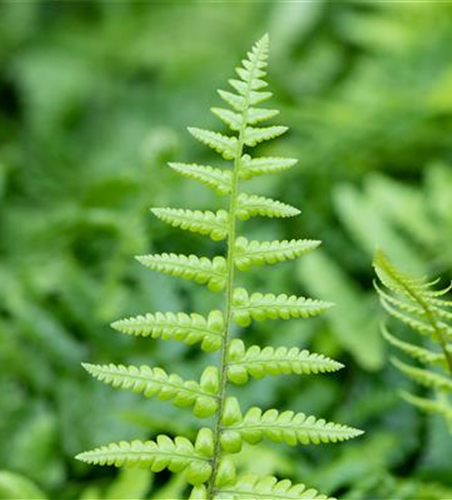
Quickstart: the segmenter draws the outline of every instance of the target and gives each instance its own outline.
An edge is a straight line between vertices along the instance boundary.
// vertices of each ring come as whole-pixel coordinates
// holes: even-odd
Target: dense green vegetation
[[[261,154],[299,158],[299,165],[282,176],[255,179],[253,190],[301,207],[301,217],[263,223],[257,219],[247,222],[249,239],[319,238],[325,245],[296,263],[289,263],[246,275],[250,289],[315,296],[337,304],[324,316],[300,322],[260,322],[247,332],[250,344],[291,345],[326,354],[347,366],[334,376],[274,377],[248,384],[239,391],[249,406],[288,408],[352,424],[366,431],[365,436],[344,445],[288,447],[266,443],[242,452],[239,465],[243,473],[274,474],[311,485],[329,494],[352,499],[452,499],[451,436],[444,418],[420,412],[398,396],[399,387],[419,396],[426,394],[389,364],[386,343],[378,331],[383,316],[373,285],[372,255],[378,245],[408,274],[452,276],[452,58],[452,5],[447,2],[159,2],[36,2],[0,2],[0,389],[0,498],[181,498],[186,493],[184,480],[140,470],[97,469],[80,464],[72,458],[81,451],[118,439],[151,439],[158,434],[196,436],[197,421],[190,413],[94,382],[81,368],[80,362],[151,364],[174,368],[187,379],[205,366],[205,355],[180,343],[128,338],[109,329],[110,322],[147,311],[215,309],[215,297],[191,283],[144,270],[131,256],[180,248],[183,252],[213,255],[214,244],[201,237],[175,231],[152,218],[148,210],[151,206],[179,206],[208,210],[218,202],[207,188],[185,181],[165,164],[183,159],[210,162],[212,153],[189,139],[185,126],[215,126],[208,109],[220,103],[212,89],[220,88],[246,49],[267,30],[272,40],[270,83],[284,123],[292,130],[283,138],[260,148]]]

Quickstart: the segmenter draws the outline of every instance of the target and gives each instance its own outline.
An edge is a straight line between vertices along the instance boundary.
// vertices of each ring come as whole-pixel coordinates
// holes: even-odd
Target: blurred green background
[[[188,125],[222,129],[208,109],[220,102],[214,90],[222,87],[249,46],[267,30],[271,38],[270,85],[281,113],[279,122],[292,128],[285,138],[262,148],[262,152],[300,158],[300,164],[287,174],[259,179],[252,189],[300,207],[303,215],[290,221],[253,220],[243,229],[255,239],[306,237],[323,239],[322,249],[299,260],[246,275],[246,285],[258,291],[305,293],[336,302],[336,308],[320,320],[263,323],[246,332],[247,341],[261,344],[302,346],[332,356],[347,365],[339,374],[293,378],[280,377],[250,384],[239,392],[243,404],[304,411],[366,429],[365,436],[350,443],[292,448],[266,444],[243,453],[242,471],[277,473],[347,499],[452,499],[452,439],[442,420],[421,414],[398,398],[396,388],[408,384],[388,363],[388,354],[377,330],[382,315],[372,288],[371,256],[378,244],[408,271],[452,276],[452,2],[331,1],[295,2],[52,1],[0,1],[0,470],[0,498],[110,499],[181,498],[185,487],[178,478],[141,471],[86,467],[72,459],[76,453],[111,440],[153,437],[160,432],[193,436],[198,424],[188,412],[96,383],[81,369],[80,361],[155,364],[193,379],[212,358],[180,343],[125,338],[107,326],[115,319],[158,310],[209,311],[218,299],[197,286],[145,270],[132,257],[137,254],[168,251],[210,255],[220,247],[204,238],[179,232],[151,218],[150,206],[217,207],[219,202],[207,189],[179,177],[165,165],[168,160],[210,162],[213,155],[190,138],[185,129]]]

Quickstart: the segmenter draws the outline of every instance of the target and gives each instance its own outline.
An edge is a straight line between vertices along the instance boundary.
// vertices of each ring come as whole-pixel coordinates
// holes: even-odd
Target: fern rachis
[[[251,292],[234,284],[236,271],[245,271],[256,265],[266,265],[297,258],[319,246],[317,240],[249,241],[237,232],[236,222],[257,216],[272,217],[292,217],[299,213],[298,209],[276,200],[242,192],[239,183],[255,176],[280,172],[293,166],[297,162],[292,159],[273,157],[252,158],[246,149],[285,133],[287,126],[256,126],[261,122],[276,117],[278,111],[256,106],[271,97],[271,92],[264,91],[269,37],[264,36],[253,48],[237,71],[240,79],[228,81],[235,92],[219,91],[220,97],[233,109],[213,108],[212,112],[230,127],[232,136],[199,128],[188,128],[193,137],[233,162],[232,170],[223,170],[207,165],[174,163],[170,165],[177,173],[205,185],[219,195],[229,197],[228,210],[204,211],[175,208],[158,208],[152,210],[155,216],[174,227],[210,236],[214,241],[227,240],[226,257],[218,255],[212,258],[170,253],[137,257],[141,263],[152,270],[191,280],[208,287],[211,291],[224,293],[224,311],[211,311],[208,315],[165,312],[151,313],[115,322],[112,326],[124,334],[156,338],[179,340],[190,345],[199,342],[205,352],[219,352],[218,366],[207,366],[199,380],[185,380],[158,367],[84,364],[86,370],[96,378],[114,387],[130,390],[184,407],[190,407],[197,418],[213,416],[214,426],[201,428],[194,443],[183,437],[170,438],[162,434],[154,441],[139,441],[114,443],[80,454],[77,458],[88,463],[147,467],[156,472],[166,468],[175,473],[185,471],[187,481],[194,486],[191,497],[209,500],[225,498],[327,499],[314,490],[269,476],[244,476],[237,478],[232,455],[240,452],[243,441],[255,445],[264,438],[290,445],[342,441],[361,434],[360,430],[291,411],[263,410],[254,406],[243,413],[237,399],[228,395],[229,384],[245,385],[249,379],[282,374],[311,374],[333,372],[341,368],[341,364],[325,356],[296,348],[246,347],[242,340],[232,338],[232,324],[247,328],[254,320],[305,318],[318,315],[331,308],[331,303],[293,295]]]

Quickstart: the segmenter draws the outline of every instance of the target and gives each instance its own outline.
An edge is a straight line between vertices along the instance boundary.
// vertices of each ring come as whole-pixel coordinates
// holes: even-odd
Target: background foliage
[[[381,314],[372,286],[371,255],[378,244],[409,272],[438,274],[451,279],[452,256],[452,4],[445,2],[173,2],[36,2],[0,2],[0,394],[0,498],[179,498],[184,484],[142,471],[89,468],[74,461],[74,454],[110,440],[153,437],[157,432],[193,434],[195,423],[189,413],[171,407],[97,384],[80,368],[80,361],[146,363],[177,368],[183,376],[200,372],[205,360],[180,343],[128,339],[107,327],[115,319],[154,310],[210,310],[210,294],[191,284],[142,270],[132,255],[176,249],[206,254],[212,249],[203,238],[177,232],[153,219],[147,208],[164,205],[209,208],[217,201],[205,188],[183,180],[164,165],[171,160],[208,158],[208,152],[188,139],[186,125],[210,127],[213,119],[207,109],[219,102],[215,93],[247,48],[266,30],[272,41],[270,81],[285,122],[292,132],[265,151],[300,158],[300,165],[285,175],[256,181],[257,190],[302,208],[302,218],[273,223],[250,222],[251,236],[260,239],[307,237],[323,239],[323,249],[301,259],[296,274],[290,264],[249,275],[250,287],[278,292],[309,293],[338,304],[323,320],[257,325],[251,333],[256,344],[308,346],[348,365],[340,374],[315,377],[305,384],[304,377],[257,382],[246,386],[248,404],[271,405],[320,414],[366,430],[366,435],[353,443],[293,449],[263,447],[243,454],[243,471],[283,474],[349,499],[452,499],[451,436],[442,420],[421,414],[400,400],[393,388],[407,383],[387,362],[387,354],[377,329]]]

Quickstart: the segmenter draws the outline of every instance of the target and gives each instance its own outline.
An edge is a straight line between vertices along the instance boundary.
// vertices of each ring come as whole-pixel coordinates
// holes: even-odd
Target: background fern
[[[425,411],[441,415],[446,419],[452,431],[452,405],[450,399],[452,388],[452,327],[450,322],[452,318],[452,301],[446,298],[452,286],[442,289],[435,288],[438,280],[430,281],[424,278],[413,278],[401,272],[393,265],[381,249],[375,255],[374,266],[379,279],[384,288],[375,284],[382,305],[389,314],[409,327],[422,337],[431,340],[434,350],[430,349],[428,341],[427,347],[401,339],[391,333],[386,326],[382,327],[383,336],[393,346],[416,362],[422,364],[422,368],[407,363],[395,356],[392,360],[393,365],[406,376],[422,386],[433,391],[434,399],[422,397],[406,392],[402,393],[403,398],[412,404]]]
[[[242,176],[244,148],[276,137],[287,131],[287,126],[254,127],[255,123],[277,116],[277,110],[254,107],[271,97],[271,92],[264,91],[268,52],[268,36],[264,35],[254,46],[237,70],[240,80],[228,80],[236,93],[221,91],[220,95],[233,110],[214,107],[213,111],[238,135],[229,136],[203,129],[189,128],[189,132],[197,139],[233,162],[232,176],[212,167],[179,164],[177,171],[214,189],[218,194],[230,194],[229,209],[216,212],[168,208],[152,209],[155,215],[172,226],[209,236],[214,240],[227,240],[227,259],[217,255],[212,259],[166,253],[137,257],[140,262],[153,270],[193,280],[213,291],[226,291],[223,312],[213,311],[220,326],[220,343],[213,346],[220,351],[219,364],[207,367],[198,382],[184,380],[177,374],[168,375],[162,368],[84,364],[85,369],[96,378],[115,387],[141,392],[148,397],[156,395],[163,400],[171,400],[177,406],[193,406],[193,413],[199,418],[215,415],[214,426],[200,428],[194,443],[184,437],[171,438],[163,434],[154,441],[138,441],[114,443],[79,454],[76,458],[89,464],[148,467],[156,473],[166,468],[173,472],[185,472],[186,480],[194,486],[191,498],[286,498],[327,498],[301,484],[293,486],[289,480],[279,481],[271,476],[237,478],[235,465],[228,455],[240,453],[243,441],[255,445],[264,438],[292,445],[344,441],[361,434],[360,430],[291,411],[263,410],[257,407],[250,408],[244,415],[236,397],[229,395],[228,382],[243,384],[248,381],[248,374],[259,378],[284,373],[313,373],[338,370],[343,365],[328,358],[296,349],[245,347],[242,341],[231,341],[235,324],[246,328],[254,320],[306,318],[320,314],[331,307],[330,303],[303,297],[254,293],[235,285],[236,249],[240,246],[239,267],[257,264],[294,258],[318,245],[310,240],[292,240],[289,248],[284,251],[287,241],[262,242],[248,241],[238,236],[237,219],[246,220],[252,216],[289,217],[300,213],[295,208],[275,200],[241,192],[239,182]],[[195,340],[202,341],[212,335],[208,320],[182,314],[158,313],[117,322],[114,327],[128,334],[148,335],[165,331],[165,338],[185,340],[197,329],[200,333]],[[262,157],[254,160],[267,164],[267,171],[278,171],[282,158]],[[253,171],[245,166],[245,178],[253,177]],[[286,160],[286,164],[294,164],[294,160]],[[253,161],[247,154],[247,164]]]

